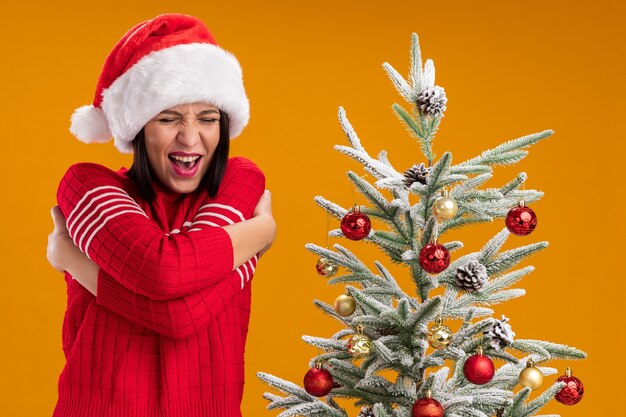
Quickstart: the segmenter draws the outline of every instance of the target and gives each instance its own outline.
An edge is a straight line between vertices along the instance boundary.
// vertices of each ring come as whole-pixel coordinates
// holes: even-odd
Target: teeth
[[[170,155],[171,158],[179,161],[186,162],[192,162],[198,159],[201,156],[195,155],[197,156],[184,156]]]

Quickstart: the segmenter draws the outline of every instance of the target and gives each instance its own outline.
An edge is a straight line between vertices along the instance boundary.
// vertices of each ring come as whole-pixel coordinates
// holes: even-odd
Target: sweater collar
[[[162,183],[155,174],[153,177],[152,184],[157,199],[162,199],[170,203],[178,201],[182,199],[186,196],[194,193],[185,194],[179,193],[171,189]],[[118,171],[121,175],[127,175],[129,169],[125,167],[121,167]]]

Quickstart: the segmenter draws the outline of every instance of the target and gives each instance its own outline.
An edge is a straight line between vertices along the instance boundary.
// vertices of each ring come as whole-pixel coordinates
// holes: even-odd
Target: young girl
[[[239,416],[244,380],[244,352],[250,312],[250,284],[259,256],[271,246],[277,230],[271,212],[271,201],[262,172],[248,158],[228,158],[229,140],[239,135],[249,119],[249,108],[237,59],[219,47],[205,25],[194,17],[169,13],[137,25],[124,35],[108,56],[99,79],[93,104],[77,109],[72,118],[71,132],[85,142],[104,142],[112,136],[119,151],[135,153],[132,168],[115,171],[93,163],[79,163],[71,166],[61,180],[57,194],[58,207],[52,209],[56,227],[49,237],[48,260],[58,270],[64,272],[68,288],[68,305],[63,325],[63,347],[67,362],[59,378],[59,396],[53,417],[105,416],[128,417],[212,416]]]

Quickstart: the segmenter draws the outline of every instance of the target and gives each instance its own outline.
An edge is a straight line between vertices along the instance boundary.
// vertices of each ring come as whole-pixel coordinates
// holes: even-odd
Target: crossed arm
[[[80,248],[85,248],[85,243],[80,236],[80,229],[68,219],[69,231],[64,226],[61,210],[53,211],[56,226],[49,238],[48,255],[51,265],[60,270],[65,270],[97,297],[98,303],[129,319],[153,330],[171,337],[185,337],[206,325],[211,318],[240,291],[243,285],[253,274],[257,259],[254,253],[260,254],[269,248],[275,237],[275,226],[271,213],[271,202],[268,194],[263,195],[254,207],[249,201],[256,202],[264,187],[264,181],[259,181],[260,172],[257,167],[244,165],[238,167],[236,176],[226,176],[218,195],[210,206],[222,207],[226,205],[241,212],[245,218],[240,222],[226,225],[222,228],[214,227],[186,233],[185,239],[195,239],[198,235],[199,241],[189,247],[193,250],[203,242],[202,232],[215,232],[214,228],[224,230],[232,242],[233,260],[229,272],[219,277],[215,271],[204,272],[203,267],[211,268],[210,261],[205,265],[198,261],[197,253],[194,267],[182,262],[178,267],[192,273],[190,280],[204,281],[204,285],[193,292],[191,283],[182,282],[185,292],[171,282],[166,287],[157,279],[150,287],[139,281],[143,276],[119,278],[120,270],[109,271],[106,264],[99,267],[97,261],[101,247],[92,243],[88,250],[93,260],[89,259]],[[128,287],[130,282],[135,288],[148,289],[167,288],[168,294],[158,293],[143,294]],[[216,214],[211,220],[219,222],[220,217],[227,219],[222,215]],[[80,196],[79,201],[96,187],[92,187]],[[242,170],[247,189],[240,183]],[[91,205],[96,207],[105,197],[101,197]],[[84,202],[71,207],[72,214]],[[134,222],[141,216],[131,213]],[[151,261],[165,263],[162,258]],[[117,216],[122,218],[130,213],[125,213]],[[241,196],[253,196],[252,200]],[[89,224],[89,219],[82,222]],[[131,249],[129,256],[134,255]]]

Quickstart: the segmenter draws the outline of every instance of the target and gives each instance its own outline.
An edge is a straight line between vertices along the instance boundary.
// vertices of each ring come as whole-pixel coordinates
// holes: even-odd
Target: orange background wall
[[[589,352],[588,360],[569,364],[586,385],[585,399],[569,409],[553,401],[541,414],[558,413],[568,417],[612,415],[620,400],[611,393],[621,386],[624,306],[623,237],[624,190],[619,162],[624,155],[624,6],[617,1],[427,2],[321,1],[310,2],[159,2],[155,1],[65,2],[11,2],[3,5],[1,87],[2,180],[0,257],[3,265],[0,292],[0,416],[50,416],[56,400],[57,380],[64,363],[60,333],[66,299],[63,277],[46,263],[46,240],[52,226],[50,213],[59,179],[71,162],[93,161],[115,168],[130,164],[130,156],[119,154],[112,145],[84,145],[69,134],[69,114],[77,107],[90,102],[104,58],[121,35],[134,24],[164,12],[181,12],[199,16],[212,30],[221,44],[239,58],[252,108],[250,125],[233,144],[233,154],[249,156],[264,170],[274,197],[274,209],[279,228],[277,242],[259,266],[254,285],[253,310],[246,359],[245,416],[271,416],[261,395],[267,388],[254,377],[258,369],[301,383],[308,361],[317,351],[300,340],[301,335],[331,336],[339,326],[312,306],[313,298],[331,302],[343,289],[330,286],[313,271],[316,258],[302,247],[308,242],[325,244],[326,216],[312,201],[318,193],[345,207],[352,205],[352,193],[345,171],[363,172],[359,165],[333,150],[333,144],[347,144],[336,117],[339,104],[344,106],[365,147],[374,155],[387,148],[392,163],[400,170],[424,160],[389,108],[400,100],[380,65],[387,60],[404,74],[408,69],[411,31],[420,34],[423,58],[434,58],[438,84],[445,88],[450,102],[434,147],[438,154],[450,149],[457,163],[509,139],[550,128],[557,134],[532,148],[531,155],[514,168],[499,168],[489,186],[499,186],[521,170],[530,174],[526,186],[546,191],[545,198],[533,206],[539,217],[538,230],[528,238],[511,239],[506,247],[547,239],[552,245],[531,260],[538,269],[521,283],[528,296],[496,307],[496,315],[507,314],[518,338],[536,338],[573,345]],[[502,227],[501,223],[472,228],[460,234],[466,251],[475,250]],[[341,241],[373,267],[373,259],[387,260],[370,245]],[[412,291],[407,275],[395,267],[395,275],[407,291]],[[555,362],[560,371],[567,364]]]

